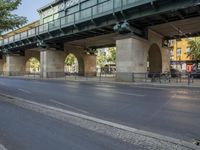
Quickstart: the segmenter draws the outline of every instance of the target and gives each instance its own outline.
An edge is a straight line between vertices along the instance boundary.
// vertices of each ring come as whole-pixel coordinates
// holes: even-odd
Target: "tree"
[[[30,67],[35,73],[35,71],[39,71],[40,66],[40,62],[35,58],[33,57],[34,58],[30,58],[29,62],[30,60],[29,64],[30,62]]]
[[[111,63],[115,63],[116,61],[116,48],[115,47],[111,47],[108,49],[109,55],[107,58],[107,61]]]
[[[97,65],[101,67],[104,67],[107,63],[111,63],[115,64],[116,60],[116,49],[115,47],[111,47],[107,49],[105,53],[105,51],[102,51],[102,49],[98,49],[97,58]]]
[[[100,49],[98,49],[97,60],[97,65],[101,67],[101,68],[104,67],[104,66],[106,62],[107,61],[105,52],[101,52],[103,51]]]
[[[21,0],[0,0],[0,36],[2,33],[3,32],[8,30],[12,30],[16,28],[20,28],[19,27],[27,22],[27,19],[25,17],[19,16],[15,14],[12,14],[12,11],[16,10],[19,5],[21,4]]]
[[[65,61],[65,65],[70,66],[74,65],[75,63],[75,56],[73,54],[69,54],[66,59]]]
[[[188,42],[190,50],[191,51],[187,54],[188,56],[189,57],[190,57],[194,60],[200,60],[200,37],[198,37]]]

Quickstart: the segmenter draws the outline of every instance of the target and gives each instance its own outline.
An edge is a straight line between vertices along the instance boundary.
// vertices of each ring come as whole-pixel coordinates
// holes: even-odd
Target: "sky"
[[[20,16],[22,16],[27,17],[28,23],[38,20],[39,20],[39,16],[37,10],[38,9],[53,1],[54,0],[22,0],[22,4],[18,7],[19,8],[12,13],[14,13]]]

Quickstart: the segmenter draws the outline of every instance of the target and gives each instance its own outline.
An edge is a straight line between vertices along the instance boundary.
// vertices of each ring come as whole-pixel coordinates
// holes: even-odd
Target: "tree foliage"
[[[114,47],[112,47],[108,49],[109,54],[107,60],[107,61],[111,63],[115,63],[116,61],[116,48]]]
[[[200,37],[198,37],[188,42],[190,48],[190,52],[186,55],[188,55],[188,57],[190,57],[194,60],[200,60]]]
[[[33,57],[29,59],[28,62],[30,66],[29,66],[31,70],[35,72],[35,71],[39,71],[40,67],[40,63],[38,59],[34,57]]]
[[[97,59],[97,65],[101,67],[105,67],[104,66],[106,62],[106,55],[103,51],[102,53],[100,49],[98,50]]]
[[[115,47],[111,47],[107,49],[107,52],[103,51],[100,49],[98,50],[97,59],[97,65],[101,67],[104,67],[107,63],[111,63],[115,64],[116,58],[116,49]]]
[[[65,65],[70,66],[74,65],[75,64],[75,60],[76,58],[73,54],[69,54],[65,60]]]
[[[25,17],[19,16],[15,14],[12,14],[13,11],[17,9],[17,7],[21,4],[21,0],[0,0],[0,34],[4,31],[12,29],[19,28],[19,27],[27,22],[27,19]]]

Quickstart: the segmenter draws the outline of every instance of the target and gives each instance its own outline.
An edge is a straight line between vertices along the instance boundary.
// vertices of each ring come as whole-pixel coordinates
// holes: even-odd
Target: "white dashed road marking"
[[[31,94],[31,92],[27,90],[22,89],[18,89],[18,90],[27,94]]]
[[[50,101],[56,104],[70,108],[71,108],[80,112],[84,113],[88,113],[88,112],[77,108],[70,105],[68,105],[53,99],[50,99]]]
[[[125,95],[132,96],[143,97],[146,95],[132,93],[122,92],[118,91],[114,91],[107,88],[102,88],[98,87],[95,89],[101,90],[108,93],[115,94]]]

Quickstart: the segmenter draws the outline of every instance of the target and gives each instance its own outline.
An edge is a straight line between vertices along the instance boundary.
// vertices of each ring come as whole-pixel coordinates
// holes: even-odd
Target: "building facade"
[[[190,48],[188,43],[189,41],[195,39],[193,38],[185,38],[183,39],[177,40],[173,40],[170,42],[171,46],[170,51],[170,61],[171,67],[180,71],[181,71],[185,72],[183,71],[191,72],[192,68],[192,66],[197,62],[194,60],[190,57],[188,57],[188,53],[190,52]]]

